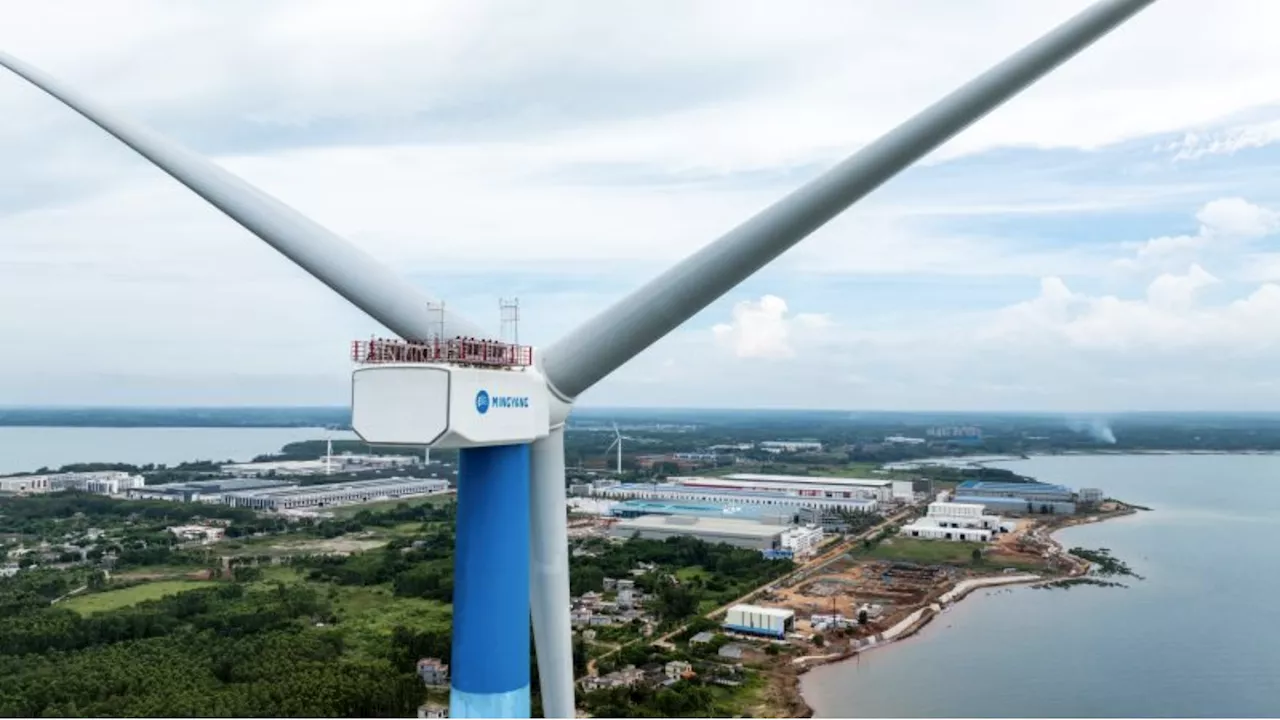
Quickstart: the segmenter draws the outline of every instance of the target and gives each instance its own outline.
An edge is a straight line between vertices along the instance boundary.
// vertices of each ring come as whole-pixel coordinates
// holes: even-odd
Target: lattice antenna
[[[442,342],[446,340],[445,331],[445,304],[442,300],[438,302],[430,302],[427,304],[431,327],[436,339]]]
[[[519,319],[519,311],[518,298],[509,299],[499,299],[500,315],[500,331],[499,336],[502,341],[515,345],[519,345],[518,327]]]

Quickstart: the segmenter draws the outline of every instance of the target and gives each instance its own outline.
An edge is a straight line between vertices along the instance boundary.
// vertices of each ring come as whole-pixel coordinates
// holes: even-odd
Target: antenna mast
[[[500,328],[499,337],[502,341],[515,345],[519,345],[518,329],[519,315],[518,298],[509,299],[499,299],[500,315]]]
[[[431,327],[431,332],[434,333],[437,341],[443,342],[447,339],[445,335],[445,304],[443,301],[435,302],[427,302],[429,322]]]

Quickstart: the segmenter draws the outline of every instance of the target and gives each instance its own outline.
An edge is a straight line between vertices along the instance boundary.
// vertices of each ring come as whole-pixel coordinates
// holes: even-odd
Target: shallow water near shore
[[[1066,547],[1108,548],[1146,580],[1119,578],[1128,589],[1084,586],[1053,590],[1025,588],[978,590],[915,636],[847,662],[814,669],[802,679],[803,695],[818,717],[1235,717],[1280,715],[1280,457],[1269,455],[1044,456],[1000,465],[1044,481],[1104,489],[1111,496],[1150,507],[1154,511],[1060,531],[1055,537]]]

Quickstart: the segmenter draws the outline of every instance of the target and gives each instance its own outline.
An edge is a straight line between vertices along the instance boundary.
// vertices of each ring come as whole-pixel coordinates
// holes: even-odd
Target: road
[[[789,584],[802,575],[811,573],[842,556],[858,544],[880,532],[887,527],[908,517],[918,509],[915,505],[910,505],[859,535],[846,538],[830,550],[800,566],[786,576],[757,587],[742,596],[706,613],[701,617],[712,618],[719,614],[724,613],[732,606],[749,602],[753,598],[762,592],[768,591],[780,585]],[[671,639],[685,632],[689,628],[687,623],[653,641],[641,638],[626,643],[596,658],[602,659],[610,656],[633,644],[644,641],[656,644],[669,643]],[[588,676],[596,668],[594,659],[588,666]]]

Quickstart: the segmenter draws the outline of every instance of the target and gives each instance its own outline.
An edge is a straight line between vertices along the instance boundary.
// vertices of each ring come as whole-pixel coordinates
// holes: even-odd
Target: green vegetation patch
[[[61,605],[82,615],[110,611],[157,599],[189,590],[210,585],[212,581],[188,580],[164,580],[94,593],[78,595],[67,599]]]
[[[869,549],[859,549],[856,553],[858,557],[892,561],[910,562],[927,565],[969,565],[973,563],[973,550],[983,548],[981,543],[952,541],[934,541],[900,537],[895,537],[880,543]]]
[[[414,507],[422,505],[433,506],[450,504],[456,501],[456,495],[452,493],[442,494],[370,503],[350,505],[335,507],[331,511],[335,518],[350,518],[363,511],[375,513],[396,509],[399,505],[405,505],[409,507]]]

